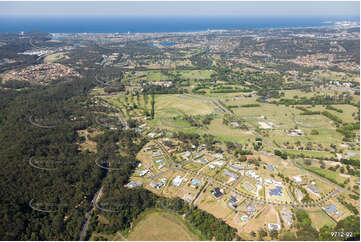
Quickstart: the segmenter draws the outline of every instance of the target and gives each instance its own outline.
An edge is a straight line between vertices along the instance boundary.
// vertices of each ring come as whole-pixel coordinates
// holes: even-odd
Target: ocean
[[[275,18],[237,17],[74,17],[70,18],[50,17],[40,17],[42,18],[30,17],[17,18],[11,17],[0,17],[0,32],[15,32],[40,30],[51,33],[136,33],[189,32],[223,29],[234,29],[275,28],[298,27],[311,27],[332,25],[332,23],[324,23],[328,21],[359,21],[359,19],[339,18],[304,18]]]

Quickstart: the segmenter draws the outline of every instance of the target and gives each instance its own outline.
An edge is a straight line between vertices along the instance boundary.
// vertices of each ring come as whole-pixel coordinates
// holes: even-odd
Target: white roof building
[[[224,162],[222,161],[215,161],[211,163],[218,166],[223,166],[224,164]]]
[[[183,178],[181,176],[177,176],[173,179],[172,184],[177,187],[180,186],[183,180]]]
[[[278,224],[273,224],[269,223],[268,226],[269,231],[274,230],[278,230],[278,232],[281,228],[282,227]]]
[[[188,151],[186,152],[182,155],[182,158],[188,160],[191,155],[191,152]]]
[[[218,159],[223,159],[223,154],[217,153],[212,156]]]
[[[302,182],[302,178],[299,176],[294,176],[292,177],[295,182],[299,184],[303,183]]]

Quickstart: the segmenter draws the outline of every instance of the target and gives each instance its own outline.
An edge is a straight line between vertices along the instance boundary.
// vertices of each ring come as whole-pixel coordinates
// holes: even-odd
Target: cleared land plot
[[[221,172],[222,168],[223,167],[219,167],[215,165],[212,166],[215,168],[211,168],[211,167],[209,164],[208,166],[201,170],[200,173],[201,174],[203,174],[210,177],[214,177],[218,172]]]
[[[224,195],[219,198],[218,199],[214,198],[212,194],[210,194],[210,190],[214,189],[214,187],[209,186],[200,198],[199,203],[197,204],[200,209],[204,210],[218,218],[220,218],[226,221],[228,220],[232,220],[235,215],[235,211],[228,207],[227,202],[229,198],[228,196]]]
[[[158,211],[147,214],[137,223],[130,233],[127,239],[133,241],[187,241],[198,240],[200,239],[185,223],[179,215],[166,212]]]
[[[248,131],[244,131],[240,129],[231,128],[231,127],[224,124],[221,118],[215,118],[211,123],[208,128],[207,134],[208,133],[217,137],[221,140],[224,141],[228,141],[235,142],[244,143],[248,142],[248,139],[253,139],[254,135]]]
[[[192,162],[188,163],[182,167],[188,170],[195,171],[197,171],[203,167],[203,164],[199,163],[198,163],[191,161]]]
[[[80,144],[80,149],[83,151],[90,150],[88,151],[96,153],[97,151],[97,144],[96,142],[89,139],[89,137],[93,138],[94,137],[97,135],[103,133],[99,131],[98,131],[90,133],[88,130],[79,130],[77,132],[80,137],[84,137],[85,139],[85,141],[81,143]]]
[[[312,226],[318,230],[322,227],[326,225],[329,226],[335,226],[336,223],[320,208],[316,207],[318,208],[310,208],[306,209],[306,211],[308,214],[312,222]]]
[[[268,206],[265,206],[264,210],[259,213],[253,218],[250,219],[245,225],[242,229],[243,232],[247,232],[250,233],[251,231],[255,231],[255,232],[262,228],[264,228],[267,232],[268,228],[267,227],[268,223],[279,223],[278,214],[275,208],[267,205]]]

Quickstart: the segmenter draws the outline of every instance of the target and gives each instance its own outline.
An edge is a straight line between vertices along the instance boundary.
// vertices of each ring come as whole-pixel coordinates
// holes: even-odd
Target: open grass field
[[[176,95],[157,95],[155,98],[155,111],[156,117],[162,118],[165,117],[170,117],[187,114],[188,115],[200,115],[209,114],[214,111],[213,105],[211,103],[207,103],[199,99],[188,96]]]
[[[209,79],[210,79],[211,74],[215,72],[211,70],[182,70],[178,71],[174,71],[170,73],[177,75],[178,73],[182,79],[196,80]]]
[[[219,137],[220,140],[225,141],[229,141],[241,143],[245,143],[248,142],[248,139],[254,139],[255,137],[252,133],[238,129],[233,128],[224,124],[222,118],[215,118],[211,123],[208,128],[207,133],[211,134],[217,137]]]
[[[265,206],[264,210],[260,212],[261,213],[251,219],[246,223],[242,229],[242,232],[246,232],[251,233],[249,232],[254,231],[256,232],[261,229],[263,228],[267,231],[268,230],[267,225],[269,223],[277,223],[281,222],[279,220],[278,213],[275,208],[267,205],[268,206]]]
[[[163,81],[172,79],[171,77],[165,74],[158,70],[152,70],[148,71],[138,71],[134,74],[129,73],[125,76],[125,80],[127,81],[134,82],[139,82],[140,80],[144,80],[149,82],[156,81]]]
[[[126,240],[137,241],[186,241],[199,240],[199,237],[191,230],[187,226],[181,217],[175,214],[159,211],[158,211],[143,215],[144,217],[137,223],[128,236]]]
[[[52,54],[45,57],[44,62],[45,63],[53,63],[57,61],[66,57],[65,53],[60,52],[58,53]]]
[[[292,124],[287,127],[283,125],[279,125],[279,128],[284,129],[292,129],[296,127],[299,129],[301,129],[305,136],[290,136],[283,130],[274,130],[269,132],[269,136],[279,144],[286,142],[293,143],[299,141],[304,144],[309,142],[313,142],[319,144],[327,145],[342,142],[343,135],[337,132],[335,127],[329,119],[321,115],[303,115],[293,114],[290,123]],[[317,135],[310,135],[313,129],[317,130],[320,133]]]
[[[89,240],[90,241],[100,240],[117,241],[124,241],[125,239],[123,235],[119,232],[113,233],[115,234],[111,234],[99,233],[93,232]]]
[[[306,211],[308,214],[312,222],[312,226],[318,230],[322,227],[326,225],[329,226],[335,226],[336,224],[321,208],[315,207],[317,208],[308,208]]]
[[[271,122],[275,125],[275,128],[294,128],[296,124],[293,120],[292,112],[297,114],[297,110],[293,108],[280,105],[279,106],[271,104],[261,103],[260,107],[254,108],[233,108],[233,112],[241,118],[245,120],[253,126],[259,127],[258,121],[259,121],[261,116],[264,116],[264,119]]]
[[[341,105],[331,105],[331,106],[341,110],[344,112],[340,113],[333,110],[326,109],[326,107],[321,106],[317,106],[310,109],[310,110],[315,111],[327,111],[333,114],[342,119],[342,121],[346,123],[357,122],[357,114],[358,110],[357,107],[355,107],[351,105],[343,104],[339,104]],[[352,116],[353,112],[355,116],[354,117]]]
[[[216,167],[213,169],[208,166],[206,167],[200,171],[200,173],[205,175],[208,176],[213,177],[219,172],[221,172],[222,168]]]
[[[335,155],[329,152],[316,151],[298,150],[282,150],[285,152],[289,155],[293,155],[291,154],[298,155],[303,154],[307,157],[320,158],[332,158],[336,157]]]
[[[191,163],[188,163],[182,167],[188,170],[194,171],[198,171],[199,169],[203,167],[203,164],[194,162],[189,162]]]
[[[322,169],[316,165],[313,165],[309,166],[305,164],[301,163],[297,163],[309,170],[316,173],[317,174],[319,174],[328,179],[334,180],[338,182],[339,183],[343,183],[346,179],[346,178],[339,175],[339,172],[335,172],[327,169]]]
[[[210,103],[204,101],[193,97],[180,95],[157,95],[155,98],[155,119],[148,121],[148,124],[153,127],[162,128],[166,128],[175,131],[179,131],[191,133],[203,133],[203,128],[192,127],[189,122],[182,118],[186,115],[205,115],[210,114],[214,112],[214,106]]]
[[[162,81],[169,80],[170,78],[169,76],[164,74],[160,71],[148,71],[144,74],[146,74],[146,80],[150,82],[153,81]]]

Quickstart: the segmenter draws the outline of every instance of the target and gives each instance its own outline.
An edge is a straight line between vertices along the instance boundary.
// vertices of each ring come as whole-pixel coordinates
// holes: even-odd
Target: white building
[[[223,155],[219,153],[215,154],[212,156],[215,157],[217,159],[223,159]]]
[[[185,152],[182,156],[183,159],[188,160],[191,155],[191,152],[187,151],[188,152]]]
[[[295,182],[299,184],[303,183],[302,182],[302,178],[299,176],[294,176],[292,177]]]
[[[181,176],[177,176],[173,179],[172,184],[177,187],[180,186],[183,180],[183,178]]]
[[[220,167],[224,165],[224,162],[222,161],[215,161],[213,162],[211,163]]]
[[[275,230],[279,231],[281,228],[282,227],[278,224],[270,224],[272,223],[268,224],[268,227],[269,231]]]

